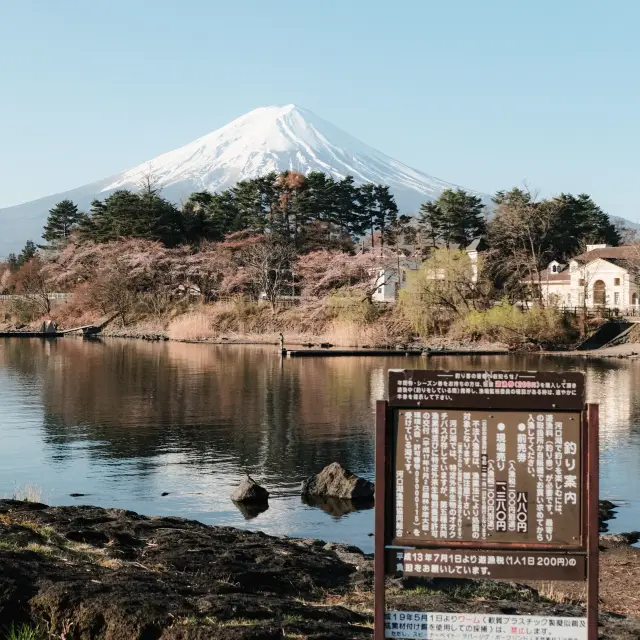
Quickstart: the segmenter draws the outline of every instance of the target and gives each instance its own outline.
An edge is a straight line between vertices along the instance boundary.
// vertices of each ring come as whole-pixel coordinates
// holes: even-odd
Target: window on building
[[[383,288],[381,287],[379,287],[377,291],[379,293],[377,294],[382,294],[383,292]]]
[[[620,286],[621,281],[620,278],[615,278],[614,281],[614,286]]]
[[[620,294],[619,292],[615,292],[614,295],[614,304],[616,307],[619,306],[620,300]]]
[[[552,267],[552,272],[555,273],[557,272],[557,267],[558,266],[554,265]]]
[[[570,306],[571,306],[571,292],[567,293],[567,305]]]
[[[584,295],[585,294],[581,293],[579,295],[579,304],[580,306],[584,305]]]
[[[581,278],[579,281],[579,286],[585,286],[585,279]]]

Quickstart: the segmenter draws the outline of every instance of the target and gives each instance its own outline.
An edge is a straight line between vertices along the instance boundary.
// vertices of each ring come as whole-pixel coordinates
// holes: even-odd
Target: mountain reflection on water
[[[640,529],[640,393],[640,363],[635,361],[527,356],[504,356],[352,358],[281,359],[275,347],[157,343],[121,340],[85,341],[67,338],[54,341],[0,339],[0,436],[0,494],[12,495],[14,485],[37,484],[43,489],[43,499],[53,504],[90,502],[101,506],[126,508],[150,515],[167,514],[195,518],[207,523],[240,526],[272,533],[348,542],[371,551],[373,524],[371,505],[304,504],[299,493],[301,480],[335,460],[368,479],[373,479],[375,401],[385,395],[388,368],[586,370],[589,401],[601,403],[601,496],[625,503],[611,531]],[[269,508],[261,513],[238,510],[227,496],[246,472],[270,490]],[[91,494],[90,498],[70,498],[71,493]]]

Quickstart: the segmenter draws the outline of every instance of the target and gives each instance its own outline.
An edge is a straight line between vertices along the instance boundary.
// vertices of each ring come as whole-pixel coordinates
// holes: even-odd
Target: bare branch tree
[[[18,284],[18,292],[21,293],[31,306],[41,314],[49,314],[51,310],[51,301],[49,297],[49,289],[47,280],[43,272],[41,261],[36,257],[22,267]]]
[[[290,284],[292,263],[295,259],[295,252],[290,245],[271,241],[268,238],[265,242],[248,247],[244,252],[243,261],[251,282],[259,296],[264,296],[269,302],[273,311],[275,312],[277,299],[282,295],[286,288]]]

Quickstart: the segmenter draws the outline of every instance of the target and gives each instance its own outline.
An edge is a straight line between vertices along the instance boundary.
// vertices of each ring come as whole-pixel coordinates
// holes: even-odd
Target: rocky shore
[[[62,507],[0,499],[0,630],[1,640],[9,627],[23,625],[37,633],[33,638],[134,640],[169,639],[266,640],[278,638],[319,640],[371,638],[372,634],[372,557],[352,547],[315,540],[280,538],[224,527],[212,527],[193,521],[170,517],[145,517],[129,511],[85,506]],[[417,580],[388,583],[388,604],[395,609],[536,614],[583,616],[579,595],[570,598],[528,586],[493,582]],[[618,541],[606,542],[603,536],[601,638],[622,640],[640,637],[640,606],[615,613],[620,594],[610,594],[606,585],[616,578],[608,573],[623,561],[628,590],[635,590],[640,576],[639,551]]]

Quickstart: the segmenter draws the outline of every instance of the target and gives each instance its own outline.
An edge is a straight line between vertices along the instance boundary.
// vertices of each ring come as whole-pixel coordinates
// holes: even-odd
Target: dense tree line
[[[587,244],[605,243],[611,246],[619,246],[621,239],[620,232],[610,220],[608,215],[586,194],[577,195],[563,194],[550,199],[536,200],[530,192],[517,188],[505,192],[498,192],[494,199],[496,207],[492,218],[487,225],[489,252],[487,258],[487,268],[497,288],[503,290],[514,300],[523,298],[524,281],[528,278],[535,280],[553,259],[565,264],[572,257],[585,250]]]
[[[137,238],[161,242],[169,247],[181,244],[197,245],[209,241],[220,242],[230,234],[247,231],[257,234],[266,234],[301,251],[330,246],[347,246],[353,238],[378,232],[382,243],[396,224],[398,216],[397,205],[387,186],[371,183],[358,186],[350,176],[338,180],[317,171],[305,176],[294,171],[280,174],[273,173],[251,180],[242,181],[233,187],[218,193],[203,192],[193,193],[181,208],[170,202],[148,183],[139,193],[120,189],[103,200],[94,200],[88,213],[82,215],[70,201],[59,202],[50,212],[43,237],[53,245],[66,241],[72,230],[76,230],[79,237],[96,242],[105,242],[122,238]]]
[[[72,237],[77,245],[98,245],[124,239],[140,240],[159,244],[167,248],[185,247],[187,256],[205,252],[210,265],[215,245],[220,255],[240,247],[246,252],[237,254],[230,272],[257,259],[258,249],[247,250],[257,243],[270,248],[264,251],[265,278],[271,269],[282,280],[282,259],[277,268],[268,266],[271,258],[286,256],[292,266],[297,256],[319,251],[354,252],[356,239],[367,237],[381,260],[385,248],[428,256],[434,247],[465,247],[475,238],[483,236],[489,249],[483,262],[494,287],[514,300],[523,298],[523,280],[545,268],[552,259],[564,262],[584,249],[587,243],[603,242],[613,246],[620,244],[620,233],[603,210],[587,194],[564,194],[540,201],[523,189],[497,192],[491,216],[480,197],[461,190],[446,189],[437,200],[423,204],[415,217],[400,214],[387,185],[371,184],[356,185],[351,175],[340,180],[316,171],[305,176],[293,171],[242,181],[221,193],[196,192],[180,206],[165,199],[149,180],[138,192],[119,190],[101,200],[96,198],[86,214],[68,199],[51,208],[42,237],[49,243],[42,249],[62,250]],[[13,273],[32,261],[39,247],[30,240],[19,255],[9,255],[7,267]],[[291,291],[295,290],[295,273],[287,275]],[[188,278],[197,279],[192,268]],[[201,283],[206,290],[210,288],[208,281]],[[345,274],[331,276],[338,280]]]

